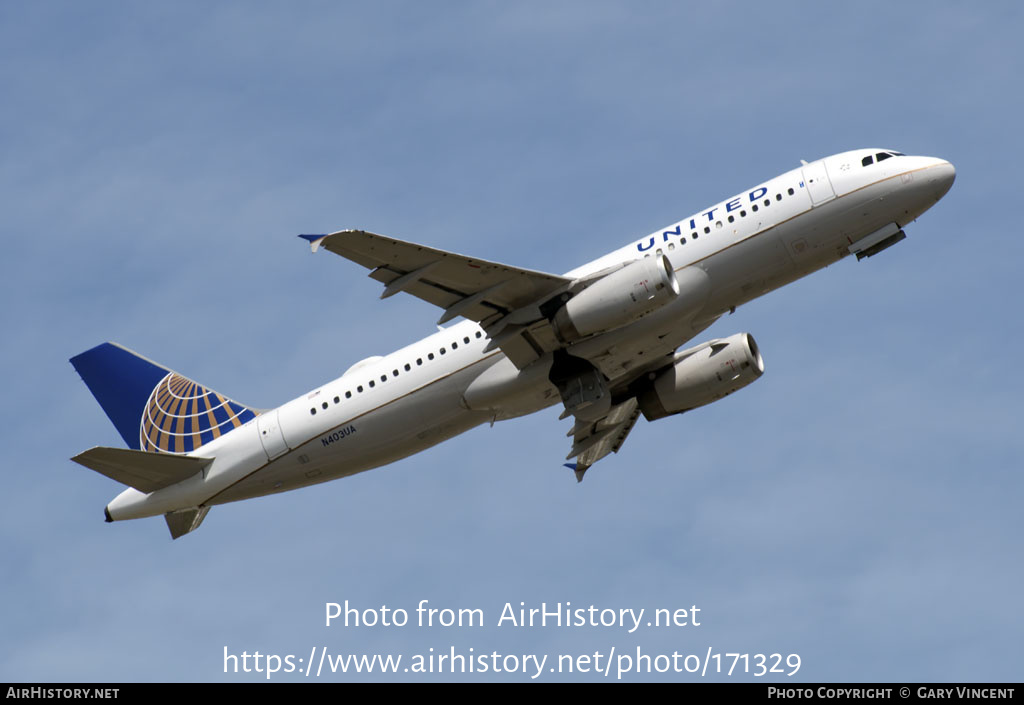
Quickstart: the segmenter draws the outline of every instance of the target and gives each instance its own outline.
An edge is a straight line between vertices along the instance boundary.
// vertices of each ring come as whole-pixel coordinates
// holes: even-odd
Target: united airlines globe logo
[[[169,373],[155,387],[144,409],[140,429],[140,448],[145,451],[175,453],[188,453],[256,417],[255,412],[176,373]]]

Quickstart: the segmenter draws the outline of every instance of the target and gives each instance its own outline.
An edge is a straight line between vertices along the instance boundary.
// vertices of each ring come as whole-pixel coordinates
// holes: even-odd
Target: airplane
[[[621,447],[641,414],[650,422],[701,407],[747,386],[762,375],[765,365],[753,336],[744,332],[681,349],[725,314],[766,293],[851,255],[862,261],[905,239],[904,229],[950,190],[956,171],[948,161],[882,149],[859,149],[808,162],[559,276],[457,254],[359,230],[302,236],[314,252],[328,250],[370,270],[369,276],[384,285],[381,299],[403,291],[441,308],[437,332],[396,352],[359,361],[338,378],[271,410],[244,405],[115,343],[104,343],[69,360],[129,447],[94,447],[71,459],[128,486],[104,508],[106,522],[164,515],[173,540],[198,528],[212,506],[296,489],[388,465],[482,424],[515,418],[561,404],[561,419],[571,418],[569,464],[579,482],[592,465]]]

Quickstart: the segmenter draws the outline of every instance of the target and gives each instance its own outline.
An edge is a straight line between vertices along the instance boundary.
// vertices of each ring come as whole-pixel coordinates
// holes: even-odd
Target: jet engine
[[[727,338],[714,340],[678,354],[673,365],[655,376],[651,384],[637,396],[639,407],[647,420],[651,421],[699,407],[720,399],[748,385],[764,373],[764,364],[756,343],[750,333],[739,333]]]
[[[637,260],[603,277],[571,298],[555,313],[552,322],[558,337],[564,342],[572,342],[593,334],[615,329],[632,322],[672,301],[679,293],[679,287],[671,264],[663,254]]]

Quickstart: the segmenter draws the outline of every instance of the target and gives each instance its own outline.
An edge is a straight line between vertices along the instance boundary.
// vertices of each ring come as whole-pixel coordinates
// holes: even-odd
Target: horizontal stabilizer
[[[212,462],[213,458],[192,457],[107,447],[95,447],[71,458],[76,462],[110,478],[143,492],[148,493],[170,486],[190,477],[203,470]]]
[[[198,528],[208,512],[210,507],[205,506],[165,513],[165,519],[171,534],[172,539],[176,539]]]

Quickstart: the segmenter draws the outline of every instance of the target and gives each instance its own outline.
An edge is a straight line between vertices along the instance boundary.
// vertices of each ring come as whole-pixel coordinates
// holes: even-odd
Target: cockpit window
[[[893,151],[880,152],[873,155],[869,155],[864,157],[861,162],[864,167],[869,166],[876,162],[880,162],[891,157],[901,157],[906,155],[902,153]]]

